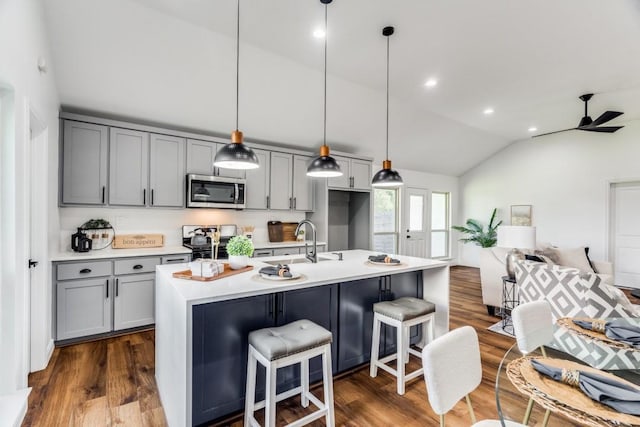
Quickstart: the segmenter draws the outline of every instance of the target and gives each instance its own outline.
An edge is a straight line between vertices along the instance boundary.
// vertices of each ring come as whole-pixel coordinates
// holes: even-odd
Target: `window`
[[[398,193],[397,189],[374,189],[374,226],[373,247],[374,251],[390,254],[397,253],[398,245]]]
[[[431,235],[431,258],[445,258],[449,257],[449,237],[450,233],[449,214],[450,193],[437,192],[432,192]]]

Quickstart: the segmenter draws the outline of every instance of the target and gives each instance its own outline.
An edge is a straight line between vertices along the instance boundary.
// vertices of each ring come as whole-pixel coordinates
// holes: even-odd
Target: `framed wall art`
[[[511,205],[511,225],[520,226],[532,226],[532,205]]]

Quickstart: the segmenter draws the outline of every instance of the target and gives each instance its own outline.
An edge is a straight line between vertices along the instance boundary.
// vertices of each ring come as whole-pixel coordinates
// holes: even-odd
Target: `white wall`
[[[603,134],[575,131],[567,132],[540,138],[519,141],[501,151],[462,176],[460,182],[461,223],[468,218],[478,219],[486,224],[493,208],[498,208],[498,217],[510,224],[510,205],[532,204],[533,225],[537,227],[537,239],[563,247],[589,246],[592,259],[606,259],[608,250],[608,199],[609,181],[639,180],[640,172],[638,161],[640,157],[640,120],[625,122],[626,127],[614,134]],[[467,265],[478,266],[478,246],[460,245],[460,263]]]
[[[181,225],[202,225],[235,224],[242,226],[252,225],[256,227],[254,233],[254,242],[259,243],[268,242],[267,220],[279,220],[285,222],[298,222],[306,217],[304,213],[284,211],[241,211],[218,209],[206,209],[106,208],[70,208],[60,208],[60,218],[59,251],[70,251],[70,236],[77,231],[77,228],[90,219],[102,218],[110,222],[118,234],[143,233],[160,233],[165,235],[165,246],[182,245]]]
[[[13,91],[14,105],[12,137],[3,141],[2,154],[2,268],[0,287],[3,323],[0,334],[3,362],[0,366],[0,394],[9,393],[27,386],[27,378],[24,373],[29,367],[28,343],[29,331],[24,315],[28,303],[27,272],[26,265],[29,258],[28,243],[24,238],[29,226],[27,211],[29,201],[28,176],[25,175],[31,160],[29,156],[29,109],[36,111],[48,129],[49,153],[49,163],[57,166],[58,115],[59,103],[51,69],[51,60],[41,4],[38,0],[2,0],[0,6],[0,85]],[[49,231],[57,229],[58,218],[56,205],[57,183],[57,167],[43,170],[51,184],[48,190],[49,196],[43,205],[49,207],[41,214],[49,218]],[[48,269],[44,277],[49,277],[47,254],[50,245],[57,246],[57,235],[53,240],[42,236],[41,244],[45,259],[41,259],[39,268]],[[33,350],[38,352],[41,360],[45,358],[46,348],[51,345],[50,330],[43,330],[41,334],[44,338]],[[50,301],[50,288],[48,283],[32,283],[32,292],[49,293],[43,296]],[[41,73],[37,67],[39,56],[43,58],[49,66],[49,72]],[[4,295],[11,295],[13,300],[4,299]]]

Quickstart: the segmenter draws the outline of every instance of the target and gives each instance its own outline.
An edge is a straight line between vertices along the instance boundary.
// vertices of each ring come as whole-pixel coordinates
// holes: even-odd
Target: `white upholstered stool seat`
[[[374,318],[371,357],[370,358],[370,377],[376,377],[378,367],[397,377],[397,393],[401,395],[405,394],[405,385],[407,381],[419,377],[424,372],[421,368],[407,375],[405,371],[405,365],[409,360],[411,354],[417,357],[421,357],[421,353],[411,348],[409,333],[411,327],[420,324],[424,325],[424,333],[427,333],[429,342],[434,338],[435,304],[418,298],[404,297],[391,301],[378,302],[373,305]],[[382,322],[397,329],[397,352],[379,360],[380,327]],[[396,369],[390,368],[387,363],[396,359]]]
[[[301,426],[325,416],[327,426],[335,426],[333,395],[331,352],[332,335],[330,331],[308,320],[299,320],[280,327],[266,328],[254,331],[249,334],[249,343],[245,400],[245,426],[259,426],[254,416],[256,410],[265,408],[265,426],[275,426],[276,403],[284,399],[300,394],[302,407],[308,407],[310,401],[319,409],[288,425],[291,426]],[[300,362],[300,386],[276,395],[276,376],[278,368],[289,366]],[[324,403],[309,392],[309,359],[322,355]],[[255,402],[256,370],[258,361],[266,368],[265,401]]]

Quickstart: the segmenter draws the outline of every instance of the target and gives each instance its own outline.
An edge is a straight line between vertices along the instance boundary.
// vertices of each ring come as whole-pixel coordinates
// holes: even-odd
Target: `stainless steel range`
[[[212,247],[211,236],[214,231],[220,231],[220,241],[218,248],[217,259],[227,259],[228,255],[226,251],[226,246],[230,238],[237,234],[237,226],[233,224],[228,224],[224,225],[183,225],[182,230],[183,246],[192,250],[192,259],[205,258],[215,258]]]

